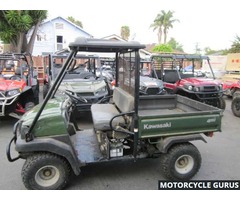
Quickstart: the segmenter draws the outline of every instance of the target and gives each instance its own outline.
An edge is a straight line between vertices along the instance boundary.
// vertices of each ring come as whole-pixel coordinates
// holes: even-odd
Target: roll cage
[[[179,80],[187,77],[184,77],[183,73],[179,73],[184,70],[183,69],[185,66],[184,65],[184,61],[188,61],[191,63],[192,67],[190,70],[190,71],[193,75],[196,68],[196,64],[197,60],[201,64],[202,60],[206,60],[207,61],[211,72],[214,80],[215,78],[215,76],[210,63],[210,59],[208,56],[200,55],[179,54],[153,54],[151,57],[152,64],[153,68],[152,67],[153,73],[152,71],[154,77],[162,79],[163,81],[164,69],[168,68],[166,69],[171,70],[176,70]]]
[[[131,94],[134,98],[134,114],[133,112],[134,125],[133,130],[138,129],[138,118],[137,120],[138,112],[139,90],[139,82],[140,60],[139,49],[145,48],[145,46],[137,42],[114,41],[110,40],[101,39],[85,38],[77,38],[75,41],[69,44],[70,52],[61,70],[58,74],[55,81],[46,96],[27,133],[26,134],[26,141],[31,141],[33,138],[32,131],[41,114],[49,99],[53,97],[58,89],[67,71],[71,68],[71,64],[78,52],[89,52],[102,53],[100,52],[109,53],[115,53],[116,67],[116,86],[122,87],[125,91]],[[134,139],[137,141],[137,138]]]

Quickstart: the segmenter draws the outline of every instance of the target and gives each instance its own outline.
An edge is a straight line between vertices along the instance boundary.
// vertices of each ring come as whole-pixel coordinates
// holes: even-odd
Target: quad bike
[[[226,103],[223,97],[223,87],[222,83],[215,78],[213,71],[210,64],[210,60],[208,56],[194,55],[163,54],[153,54],[151,60],[152,58],[152,76],[157,77],[164,82],[164,87],[168,93],[177,94],[208,104],[219,108],[224,110],[226,106]],[[209,66],[212,75],[210,79],[210,77],[206,77],[204,73],[200,71],[203,60],[206,60]]]
[[[30,54],[18,54],[14,53],[10,54],[6,53],[4,54],[0,54],[0,115],[1,117],[9,115],[16,118],[20,118],[24,113],[39,103],[39,85],[36,74],[32,65],[32,58]]]

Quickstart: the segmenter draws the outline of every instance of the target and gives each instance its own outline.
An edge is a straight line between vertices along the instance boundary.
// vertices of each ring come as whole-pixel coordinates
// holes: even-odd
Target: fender
[[[161,153],[167,153],[168,149],[174,144],[179,143],[189,142],[190,141],[201,140],[206,143],[208,142],[203,138],[204,137],[200,134],[193,134],[195,135],[191,135],[175,136],[167,137],[163,139],[159,140],[159,142],[156,146]]]
[[[27,142],[19,137],[18,135],[18,137],[16,141],[15,148],[17,152],[21,152],[20,157],[24,159],[24,154],[28,154],[30,152],[49,152],[60,156],[65,158],[68,161],[72,168],[75,175],[79,175],[81,170],[80,169],[80,164],[72,147],[68,144],[62,141],[52,138],[34,138],[31,142]],[[66,140],[67,138],[63,139]]]

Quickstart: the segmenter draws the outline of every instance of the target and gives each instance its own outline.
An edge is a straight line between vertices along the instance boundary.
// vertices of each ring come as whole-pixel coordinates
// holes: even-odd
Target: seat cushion
[[[94,127],[97,130],[110,130],[110,120],[115,116],[119,114],[119,112],[113,104],[94,104],[91,106],[91,110]],[[123,117],[121,116],[115,118],[112,123],[112,126],[115,127],[120,123],[124,123],[125,122]]]

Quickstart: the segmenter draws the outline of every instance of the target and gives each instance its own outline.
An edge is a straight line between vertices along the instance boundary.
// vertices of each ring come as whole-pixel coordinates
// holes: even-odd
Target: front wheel
[[[24,184],[27,189],[46,190],[52,190],[61,189],[65,187],[69,180],[70,174],[70,168],[68,162],[64,159],[56,155],[47,153],[39,153],[28,157],[22,169],[22,179]]]
[[[232,101],[231,108],[233,113],[236,117],[240,117],[240,96],[235,97]]]
[[[215,107],[221,108],[219,109],[225,110],[226,106],[226,103],[223,97],[220,97],[220,98],[216,100],[216,101],[217,106]]]
[[[185,143],[181,144],[178,144],[174,145],[169,149],[168,153],[162,155],[161,158],[161,167],[163,172],[165,176],[171,180],[183,180],[183,181],[191,179],[199,170],[201,165],[201,156],[198,150],[195,146],[190,143]]]
[[[24,110],[25,108],[25,112],[26,112],[32,109],[35,105],[35,103],[33,102],[27,102],[25,105]]]

